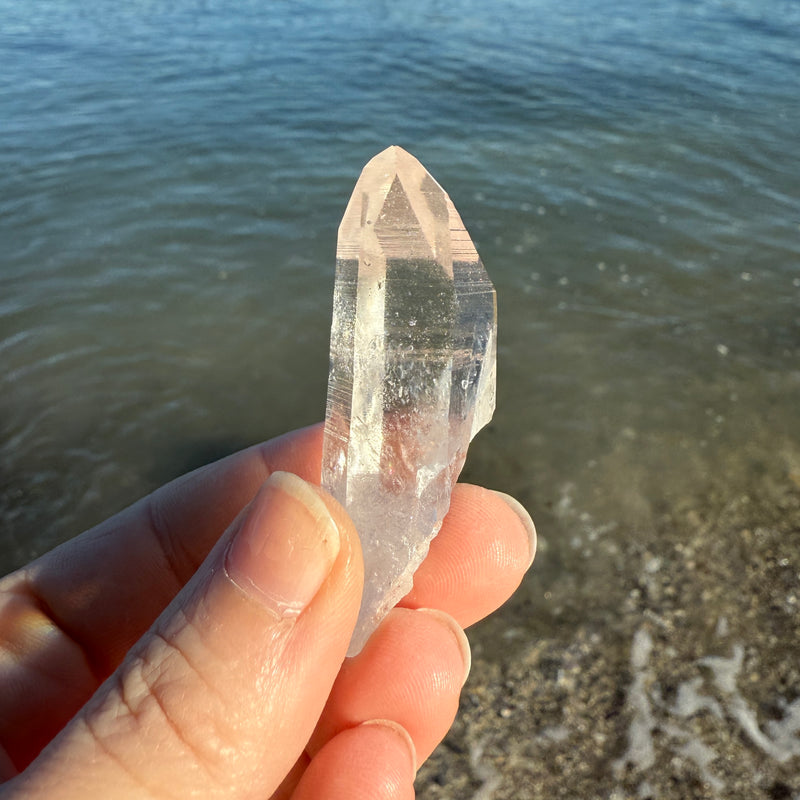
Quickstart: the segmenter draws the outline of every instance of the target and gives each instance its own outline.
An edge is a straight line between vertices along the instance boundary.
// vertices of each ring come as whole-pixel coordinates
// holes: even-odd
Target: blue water
[[[320,418],[323,411],[333,254],[338,221],[361,165],[385,145],[399,142],[422,160],[452,195],[498,287],[501,319],[499,407],[494,427],[475,445],[471,477],[499,482],[535,507],[555,503],[568,486],[594,514],[640,519],[630,488],[665,501],[724,464],[745,480],[744,445],[759,459],[781,455],[791,469],[798,457],[800,248],[800,3],[751,0],[632,2],[341,2],[251,3],[193,2],[80,3],[0,0],[0,549],[6,565],[18,564],[189,467],[241,445]]]
[[[299,3],[141,2],[130,4],[0,0],[0,543],[7,564],[17,563],[123,505],[179,471],[237,446],[319,418],[323,409],[332,268],[337,223],[361,166],[388,143],[400,143],[421,159],[452,195],[498,287],[501,319],[499,408],[493,431],[485,435],[470,466],[477,480],[494,474],[533,506],[554,501],[569,484],[586,497],[627,494],[632,475],[666,495],[684,488],[686,449],[696,461],[692,481],[748,445],[796,458],[800,285],[800,5],[794,2],[595,2],[401,3],[303,2]],[[601,493],[586,466],[621,458]],[[618,497],[602,512],[622,515]],[[730,449],[706,455],[708,442]]]
[[[742,445],[797,459],[800,325],[800,4],[793,2],[533,2],[464,3],[307,2],[292,3],[140,2],[129,4],[0,0],[0,548],[8,565],[25,560],[184,469],[243,444],[319,418],[323,411],[333,254],[337,223],[362,163],[389,143],[400,143],[420,158],[452,195],[498,288],[501,319],[499,408],[493,430],[479,441],[469,468],[476,479],[494,476],[534,507],[553,502],[571,485],[595,513],[622,516],[632,477],[667,497],[685,488],[687,449],[695,463],[689,483],[715,469],[720,458],[741,463]],[[599,492],[591,464],[619,459]]]

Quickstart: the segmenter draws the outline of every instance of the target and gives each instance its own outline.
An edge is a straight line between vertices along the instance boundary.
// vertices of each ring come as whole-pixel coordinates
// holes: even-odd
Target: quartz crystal
[[[365,586],[359,617],[348,655],[357,653],[385,614],[411,589],[414,572],[421,563],[449,507],[452,488],[462,468],[470,439],[491,419],[495,404],[496,348],[496,302],[494,289],[451,199],[416,158],[395,145],[378,154],[366,165],[355,187],[339,228],[322,473],[323,484],[347,509],[360,535],[365,567]]]

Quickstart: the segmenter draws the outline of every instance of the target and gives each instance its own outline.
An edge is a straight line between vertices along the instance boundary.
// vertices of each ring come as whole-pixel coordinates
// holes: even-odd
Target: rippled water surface
[[[736,497],[767,479],[795,491],[800,484],[800,10],[796,1],[735,0],[422,2],[170,2],[0,1],[0,562],[9,569],[103,518],[174,475],[252,442],[316,420],[323,414],[336,227],[362,164],[392,142],[419,157],[452,195],[498,289],[500,324],[498,412],[471,450],[467,477],[516,494],[532,509],[542,534],[539,564],[508,611],[482,630],[489,639],[528,613],[532,633],[559,629],[564,606],[580,616],[612,603],[624,575],[610,569],[609,554],[654,537],[659,516],[714,491]],[[797,536],[786,542],[787,558],[800,564]]]

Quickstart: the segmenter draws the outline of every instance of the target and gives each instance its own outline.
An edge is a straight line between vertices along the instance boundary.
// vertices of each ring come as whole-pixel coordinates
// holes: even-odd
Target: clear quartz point
[[[361,172],[339,228],[321,483],[347,509],[359,533],[365,563],[365,586],[359,617],[348,654],[357,654],[385,614],[411,589],[413,578],[444,518],[471,439],[491,418],[495,405],[496,359],[496,300],[494,288],[450,198],[416,158],[395,145],[375,156]]]

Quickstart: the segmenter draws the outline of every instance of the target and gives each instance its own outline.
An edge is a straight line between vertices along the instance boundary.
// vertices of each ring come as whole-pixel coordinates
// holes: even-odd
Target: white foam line
[[[735,645],[732,658],[727,658],[714,656],[701,659],[697,663],[711,668],[716,686],[725,697],[725,703],[729,712],[752,742],[766,754],[778,762],[783,763],[800,754],[800,739],[797,735],[800,730],[800,700],[797,700],[787,707],[783,720],[768,722],[767,727],[773,738],[771,738],[761,730],[756,713],[738,691],[737,679],[743,664],[744,651],[742,645]]]

